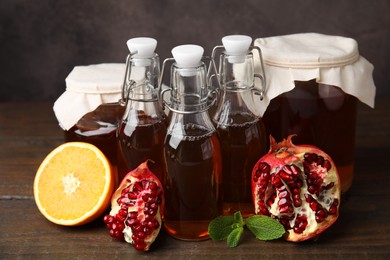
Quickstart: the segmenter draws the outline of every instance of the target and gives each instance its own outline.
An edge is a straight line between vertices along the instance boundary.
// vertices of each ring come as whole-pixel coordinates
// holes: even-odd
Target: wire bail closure
[[[126,59],[125,72],[125,73],[122,85],[121,99],[119,100],[119,104],[126,107],[128,102],[129,95],[130,89],[135,83],[135,81],[134,80],[130,80],[129,78],[131,74],[131,69],[130,62],[131,56],[137,54],[137,51],[136,51],[127,55]]]
[[[132,89],[133,89],[137,86],[137,82],[135,80],[131,79],[130,78],[132,70],[131,62],[134,55],[138,54],[138,51],[134,51],[127,55],[126,59],[125,72],[125,73],[122,85],[121,99],[119,100],[119,104],[122,106],[127,106],[129,100],[147,102],[153,102],[159,99],[158,95],[157,98],[147,99],[137,98],[131,97]]]
[[[254,55],[254,51],[256,51],[258,55],[260,63],[260,67],[261,71],[258,73],[255,72],[253,76],[254,76],[255,80],[257,78],[261,81],[260,85],[261,83],[260,89],[255,88],[253,89],[252,90],[254,94],[259,96],[261,101],[262,99],[263,101],[266,89],[266,76],[264,66],[263,58],[261,49],[257,46],[251,45],[249,48],[248,53],[252,52],[252,55]],[[226,48],[222,45],[218,45],[213,48],[212,53],[211,59],[212,59],[214,64],[216,73],[216,77],[218,78],[219,85],[220,87],[220,75],[217,71],[215,63],[215,58],[218,52],[223,53],[225,49]],[[222,65],[218,63],[219,67]],[[256,85],[255,81],[254,84]]]
[[[171,111],[176,113],[185,114],[192,114],[207,111],[211,107],[215,105],[217,100],[218,92],[220,88],[220,83],[218,80],[218,87],[212,87],[212,80],[216,73],[216,66],[214,61],[211,57],[207,56],[203,56],[201,60],[202,62],[209,61],[210,63],[207,70],[207,79],[206,83],[208,91],[207,95],[204,98],[200,99],[205,101],[197,105],[194,105],[194,110],[186,110],[176,109],[172,103],[172,99],[170,103],[163,98],[169,91],[169,93],[173,90],[171,86],[164,89],[162,87],[164,75],[165,67],[166,69],[168,63],[174,63],[176,59],[172,58],[166,58],[163,62],[159,81],[158,85],[161,92],[160,95],[160,99],[162,100],[163,108],[167,107]],[[214,71],[214,74],[211,74],[211,66]]]

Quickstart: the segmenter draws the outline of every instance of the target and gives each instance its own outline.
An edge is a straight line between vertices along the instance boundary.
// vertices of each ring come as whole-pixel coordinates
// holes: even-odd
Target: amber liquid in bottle
[[[126,123],[121,124],[121,126],[118,132],[119,166],[119,179],[122,180],[125,175],[130,171],[138,167],[142,163],[149,159],[154,162],[149,164],[151,170],[159,179],[163,183],[165,176],[165,167],[163,151],[165,135],[166,135],[166,118],[154,118],[144,114],[138,115],[138,123],[135,127]]]
[[[118,124],[124,112],[124,107],[116,103],[101,104],[97,109],[83,116],[72,128],[67,131],[64,131],[64,136],[65,142],[72,142],[74,141],[91,143],[99,148],[105,155],[108,159],[116,171],[118,163],[117,156],[117,148],[116,133]]]
[[[171,135],[167,135],[165,150],[165,154],[168,171],[166,184],[165,197],[166,201],[164,226],[171,235],[182,240],[197,240],[208,239],[208,226],[211,220],[221,214],[221,196],[220,192],[221,178],[221,163],[219,142],[215,133],[209,134],[202,134],[202,130],[194,128],[193,131],[199,131],[196,137],[191,136],[177,137]]]
[[[251,177],[253,168],[255,164],[266,152],[266,139],[264,133],[264,126],[261,120],[245,113],[231,115],[235,124],[221,125],[217,125],[217,131],[221,147],[223,162],[222,166],[223,172],[222,186],[224,203],[223,206],[223,214],[230,215],[239,210],[244,217],[247,217],[254,214],[254,209],[251,192]]]
[[[293,139],[294,144],[310,144],[318,147],[331,156],[337,167],[340,178],[342,192],[346,192],[352,184],[354,159],[356,112],[356,105],[357,101],[355,97],[338,91],[338,95],[326,97],[321,97],[318,95],[319,87],[315,81],[309,81],[305,82],[296,82],[296,87],[291,91],[274,98],[270,103],[263,117],[267,133],[272,135],[278,142],[292,134],[297,134]]]

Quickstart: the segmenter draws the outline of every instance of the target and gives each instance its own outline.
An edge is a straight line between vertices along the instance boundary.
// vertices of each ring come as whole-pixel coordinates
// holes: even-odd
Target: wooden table
[[[175,240],[164,232],[159,236],[149,253],[138,252],[128,244],[111,239],[101,219],[81,227],[66,227],[55,225],[48,221],[39,213],[33,198],[33,181],[37,168],[45,156],[54,148],[63,142],[62,133],[53,112],[51,103],[0,103],[0,172],[1,176],[0,189],[0,258],[34,259],[38,258],[51,259],[109,259],[124,258],[128,259],[152,257],[197,259],[202,257],[207,258],[278,258],[288,259],[297,258],[302,259],[335,258],[390,259],[390,152],[390,99],[377,100],[376,109],[371,109],[363,105],[359,105],[357,130],[357,141],[355,171],[355,177],[349,193],[342,201],[340,217],[336,223],[316,241],[311,241],[300,243],[291,243],[280,240],[269,242],[258,241],[246,230],[240,245],[236,248],[227,248],[225,241],[219,242],[209,240],[200,242],[186,242]]]

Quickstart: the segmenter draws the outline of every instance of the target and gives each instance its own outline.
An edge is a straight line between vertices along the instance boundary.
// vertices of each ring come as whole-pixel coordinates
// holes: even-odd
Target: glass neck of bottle
[[[207,111],[203,111],[203,112],[187,114],[172,112],[171,115],[170,123],[168,127],[167,133],[171,135],[180,136],[198,136],[202,135],[209,134],[215,131],[215,128],[211,120]]]
[[[158,100],[154,101],[149,101],[149,102],[134,100],[129,100],[129,101],[123,116],[122,121],[123,122],[129,125],[136,125],[149,123],[154,122],[158,122],[164,120],[165,116],[164,112],[160,103]]]
[[[246,90],[251,89],[254,85],[254,62],[252,53],[248,53],[244,55],[231,55],[224,53],[220,56],[220,65],[219,69],[220,81],[222,88],[228,90]]]
[[[170,86],[171,88],[170,109],[178,112],[189,113],[194,113],[198,112],[203,111],[207,108],[208,92],[206,81],[206,67],[204,63],[202,63],[197,67],[185,68],[181,68],[174,64],[171,69],[171,81]]]
[[[128,95],[129,103],[131,100],[144,101],[153,101],[158,100],[159,96],[158,79],[159,81],[160,69],[159,57],[156,53],[152,58],[136,58],[132,57],[129,62],[129,71],[127,80],[128,84]]]

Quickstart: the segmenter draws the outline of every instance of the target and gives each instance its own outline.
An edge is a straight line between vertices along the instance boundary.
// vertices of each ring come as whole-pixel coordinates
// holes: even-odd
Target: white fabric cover
[[[293,81],[306,81],[314,79],[318,83],[336,86],[341,88],[344,92],[354,96],[364,103],[371,107],[374,107],[376,90],[372,75],[373,69],[373,65],[364,58],[359,55],[357,43],[354,39],[337,36],[332,36],[315,33],[302,33],[295,34],[256,39],[254,44],[261,48],[264,63],[267,83],[263,102],[256,102],[257,109],[262,116],[272,99],[283,93],[292,90],[295,86]],[[259,64],[258,60],[254,64]]]
[[[122,86],[125,72],[125,64],[117,63],[102,63],[104,64],[99,64],[83,66],[76,66],[70,73],[65,80],[66,84],[66,90],[55,102],[53,108],[55,114],[60,125],[64,130],[68,130],[77,123],[80,118],[85,114],[94,110],[101,104],[117,102],[121,97]]]

